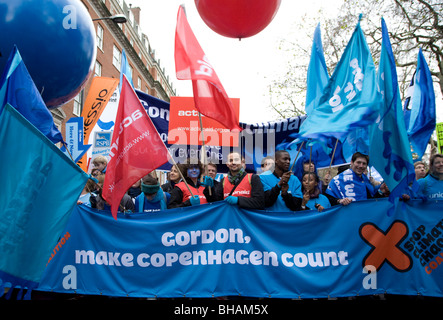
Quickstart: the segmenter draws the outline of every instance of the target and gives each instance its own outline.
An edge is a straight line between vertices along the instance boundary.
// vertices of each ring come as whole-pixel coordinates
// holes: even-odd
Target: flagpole
[[[69,150],[67,143],[64,141],[62,141],[63,144],[73,162],[75,163],[74,159],[73,159],[72,155]]]
[[[200,125],[202,142],[201,153],[201,162],[203,163],[204,169],[204,175],[207,176],[207,172],[206,155],[205,143],[204,134],[203,130],[204,130],[202,122],[202,116],[200,112],[198,112],[199,117],[199,121]],[[213,196],[212,195],[211,187],[208,188],[209,196]],[[201,182],[203,182],[204,176],[203,178],[203,174],[201,177]]]
[[[202,120],[202,116],[200,112],[198,112],[199,118],[199,122],[200,126],[202,143],[201,154],[201,161],[205,167],[205,175],[206,173],[206,157],[205,142],[203,128]]]
[[[312,157],[312,144],[310,147],[310,152],[309,165],[311,165],[312,159],[311,161]],[[310,172],[310,169],[309,170]]]
[[[309,165],[309,167],[308,171],[309,169],[308,173],[309,171],[308,176],[308,181],[310,181],[311,171],[312,155],[312,144],[310,147]]]
[[[336,150],[338,144],[338,140],[336,137],[336,141],[333,152],[330,163],[328,171],[329,176],[331,172],[331,169],[332,165]]]
[[[302,141],[302,143],[299,149],[292,165],[290,169],[291,173],[293,170],[293,168],[295,164],[299,154],[300,153],[303,146],[305,142],[306,141]]]
[[[168,148],[165,148],[168,150],[168,154],[173,163],[177,168],[177,170],[179,173],[182,180],[185,184],[192,197],[194,197],[194,195],[191,190],[185,178],[178,165],[171,154]]]
[[[336,139],[336,141],[333,152],[330,163],[329,168],[329,172],[330,172],[332,165],[336,150],[338,143],[338,139]]]

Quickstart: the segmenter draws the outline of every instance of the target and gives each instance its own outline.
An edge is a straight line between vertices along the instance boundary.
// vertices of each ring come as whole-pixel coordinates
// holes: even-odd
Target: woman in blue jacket
[[[302,176],[302,188],[303,198],[299,201],[291,201],[291,199],[285,197],[287,187],[282,187],[282,196],[285,200],[286,206],[294,211],[307,210],[317,210],[321,212],[325,209],[330,208],[331,206],[329,199],[320,192],[319,183],[319,178],[317,174],[313,172],[304,172]]]
[[[436,154],[431,157],[430,161],[430,165],[429,174],[424,178],[418,180],[419,188],[418,192],[420,196],[425,197],[430,200],[443,200],[443,154]]]

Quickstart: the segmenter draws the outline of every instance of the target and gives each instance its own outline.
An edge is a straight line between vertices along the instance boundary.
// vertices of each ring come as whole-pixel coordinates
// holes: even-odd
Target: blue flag
[[[123,75],[125,75],[127,79],[133,88],[132,74],[129,62],[128,62],[126,54],[124,48],[122,51],[122,57],[120,75],[119,89],[121,92],[122,83],[123,79]]]
[[[36,127],[49,139],[54,143],[63,142],[63,138],[60,132],[55,125],[53,119],[51,112],[47,108],[30,75],[24,63],[16,46],[15,45],[7,62],[0,81],[0,114],[7,102],[15,108],[29,121]]]
[[[349,132],[355,128],[362,127],[372,124],[375,120],[374,111],[378,110],[381,100],[381,95],[377,91],[375,77],[375,67],[367,44],[359,23],[358,23],[348,44],[337,66],[326,87],[320,100],[319,105],[302,124],[299,133],[303,139],[313,139],[326,141],[331,135],[342,142]]]
[[[436,125],[436,119],[435,96],[433,85],[432,77],[424,56],[420,47],[418,55],[417,66],[410,88],[411,92],[411,96],[406,100],[404,110],[404,116],[407,133],[413,150],[417,157],[417,161],[421,159],[426,149],[428,143]]]
[[[357,128],[352,130],[348,134],[342,145],[342,149],[343,155],[345,162],[350,162],[354,153],[359,152],[368,156],[369,152],[369,134],[368,127]]]
[[[33,288],[37,286],[51,253],[56,246],[73,208],[88,178],[86,174],[68,158],[15,109],[7,103],[0,117],[0,144],[2,148],[2,157],[0,157],[0,175],[2,183],[2,192],[0,192],[0,297],[4,291],[4,287],[19,287],[28,289],[27,298]]]
[[[396,67],[388,32],[384,19],[382,19],[382,44],[380,62],[377,78],[379,88],[383,97],[383,103],[378,113],[378,117],[376,123],[371,127],[370,142],[370,162],[374,166],[384,179],[385,182],[391,192],[390,196],[391,200],[398,197],[407,192],[407,188],[411,183],[416,189],[415,173],[408,139],[404,122],[397,77]]]
[[[313,143],[309,141],[302,142],[295,140],[289,143],[285,142],[281,143],[276,146],[276,150],[286,150],[290,154],[292,170],[297,177],[301,181],[304,170],[303,169],[303,163],[309,162],[309,160],[314,164],[316,169],[328,167],[331,165],[338,165],[346,163],[346,162],[342,154],[342,146],[341,142],[334,138],[330,138],[325,146],[323,143]],[[291,137],[297,135],[294,134],[289,136]]]
[[[306,113],[309,116],[312,112],[318,105],[323,92],[328,83],[329,77],[325,60],[321,38],[321,33],[320,22],[315,29],[313,42],[311,52],[310,62],[308,67],[307,78],[307,84],[306,103],[305,107]]]

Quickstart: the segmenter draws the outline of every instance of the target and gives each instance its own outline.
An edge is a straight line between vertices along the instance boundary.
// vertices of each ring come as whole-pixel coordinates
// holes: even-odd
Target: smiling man
[[[278,150],[275,154],[275,168],[273,172],[267,171],[260,175],[260,178],[262,182],[265,193],[265,205],[267,209],[278,211],[292,211],[286,205],[284,197],[287,198],[298,198],[291,200],[296,203],[301,202],[302,197],[301,184],[298,178],[291,173],[290,169],[291,159],[289,153],[284,150]],[[281,190],[283,186],[288,187],[286,191],[282,197]]]
[[[244,172],[244,160],[238,152],[232,152],[228,154],[226,165],[229,170],[228,175],[219,183],[215,187],[215,194],[207,199],[210,202],[223,200],[232,205],[237,205],[242,208],[251,209],[264,209],[264,193],[262,184],[258,175]]]
[[[364,200],[380,196],[377,194],[378,188],[375,188],[371,183],[368,177],[364,174],[368,167],[369,160],[369,156],[357,152],[353,154],[349,169],[346,170],[332,179],[326,191],[326,195],[330,200],[332,204],[348,204],[352,201]]]
[[[443,154],[436,154],[431,157],[430,162],[430,167],[429,174],[424,178],[418,180],[419,188],[419,195],[426,197],[430,200],[443,200]]]

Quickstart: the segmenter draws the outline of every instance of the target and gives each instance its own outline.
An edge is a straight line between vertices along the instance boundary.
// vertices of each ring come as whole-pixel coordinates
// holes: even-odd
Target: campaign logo
[[[110,147],[111,143],[111,132],[96,132],[95,136],[95,140],[94,147],[97,148]]]
[[[431,274],[436,269],[443,263],[443,219],[434,225],[429,226],[421,225],[416,228],[412,233],[410,238],[405,242],[403,246],[420,264],[424,269],[427,274]]]
[[[363,267],[370,265],[374,266],[378,272],[385,262],[386,262],[394,269],[399,272],[406,272],[412,268],[412,260],[408,253],[401,248],[400,246],[407,237],[409,232],[408,227],[403,221],[395,220],[385,232],[373,223],[369,222],[362,224],[359,230],[359,234],[363,241],[369,245],[372,248],[364,258],[362,263]]]

